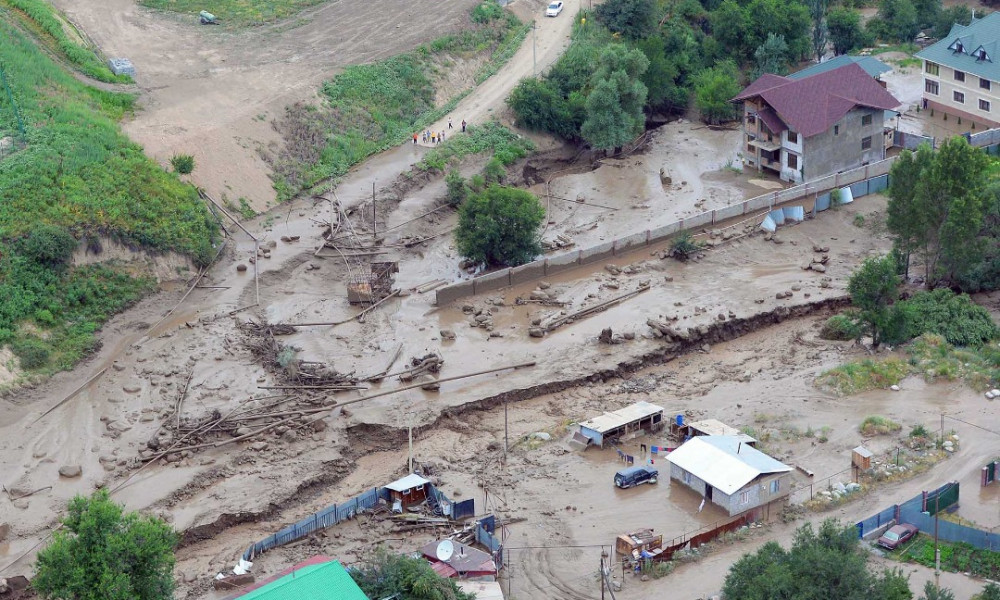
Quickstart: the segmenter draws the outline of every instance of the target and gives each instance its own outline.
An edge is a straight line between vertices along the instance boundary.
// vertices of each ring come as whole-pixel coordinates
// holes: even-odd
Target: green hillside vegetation
[[[194,189],[159,167],[121,133],[116,122],[133,107],[133,96],[96,90],[77,81],[10,23],[0,20],[0,58],[26,128],[26,140],[20,140],[14,111],[6,93],[0,90],[0,138],[16,139],[15,152],[2,155],[0,170],[0,345],[9,345],[21,359],[22,366],[39,374],[69,367],[94,347],[94,333],[108,317],[140,298],[153,285],[149,279],[132,277],[113,266],[71,267],[69,258],[82,241],[97,251],[101,235],[153,250],[180,252],[205,265],[211,258],[217,229]]]
[[[447,74],[438,71],[453,59],[488,53],[490,57],[475,78],[480,82],[511,57],[530,27],[490,0],[473,9],[468,27],[461,32],[439,38],[410,52],[370,64],[353,66],[323,85],[320,91],[323,101],[318,105],[298,105],[290,107],[277,125],[285,140],[285,147],[279,154],[266,156],[274,170],[274,184],[279,200],[285,200],[327,178],[341,176],[351,167],[371,155],[402,143],[413,134],[447,114],[469,90],[440,107],[436,105],[435,80]]]
[[[235,26],[258,26],[283,19],[293,15],[305,8],[320,4],[326,0],[217,0],[207,3],[202,0],[140,0],[140,4],[151,8],[196,16],[203,10],[207,10],[217,17],[221,24]]]
[[[77,38],[79,34],[44,0],[0,0],[0,15],[7,13],[10,17],[18,19],[42,43],[58,56],[68,61],[72,66],[91,78],[106,82],[132,82],[131,78],[125,75],[119,76],[114,75],[109,68],[92,49],[85,47],[82,42],[74,41],[68,31],[73,32]]]

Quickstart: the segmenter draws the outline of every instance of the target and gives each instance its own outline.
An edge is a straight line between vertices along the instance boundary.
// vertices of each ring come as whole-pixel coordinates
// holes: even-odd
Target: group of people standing
[[[435,145],[444,142],[446,139],[446,132],[443,130],[439,132],[434,132],[426,129],[422,134],[418,132],[413,134],[412,139],[415,146],[421,138],[424,144],[428,143]],[[467,128],[467,122],[463,119],[460,125],[462,133],[465,133]],[[454,129],[452,121],[449,117],[448,124],[448,130]]]

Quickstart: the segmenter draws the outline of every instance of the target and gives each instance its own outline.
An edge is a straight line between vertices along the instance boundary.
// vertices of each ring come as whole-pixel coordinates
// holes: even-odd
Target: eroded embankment
[[[726,342],[791,319],[833,313],[850,304],[849,296],[843,295],[792,307],[783,306],[745,318],[737,318],[692,329],[684,341],[665,342],[655,350],[620,363],[615,368],[603,369],[582,377],[547,382],[526,388],[508,391],[443,410],[434,421],[415,429],[414,434],[422,435],[443,426],[445,420],[470,412],[489,410],[506,402],[518,402],[561,391],[590,382],[604,382],[611,379],[624,377],[646,367],[664,364],[691,352],[700,350],[704,345]],[[319,487],[336,483],[345,477],[357,457],[373,452],[398,449],[407,440],[407,430],[388,426],[362,423],[348,427],[348,442],[344,451],[347,459],[321,464],[321,472],[300,484],[296,490],[283,499],[275,499],[259,510],[220,514],[212,523],[200,525],[187,530],[183,534],[181,546],[212,538],[229,528],[240,524],[264,521],[278,515],[280,510],[307,504],[315,494],[307,493]],[[256,541],[247,539],[246,544]]]

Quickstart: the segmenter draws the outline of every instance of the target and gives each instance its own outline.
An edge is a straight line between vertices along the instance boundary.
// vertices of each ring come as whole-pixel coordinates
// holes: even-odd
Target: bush
[[[976,346],[999,336],[1000,331],[987,310],[976,304],[965,294],[957,295],[949,289],[939,289],[929,292],[919,292],[908,299],[897,303],[897,309],[901,311],[904,323],[906,340],[915,338],[925,333],[934,333],[942,336],[951,344],[959,346]]]
[[[883,416],[873,415],[865,418],[859,428],[859,432],[867,436],[887,434],[893,433],[902,429],[901,425]]]
[[[28,235],[20,241],[16,248],[19,253],[38,264],[50,267],[65,265],[70,259],[78,244],[77,240],[67,231],[63,228],[50,225],[41,224],[35,226]]]
[[[503,18],[504,14],[503,9],[495,0],[486,0],[474,8],[471,15],[473,22],[480,24],[485,24]]]
[[[464,179],[458,171],[453,168],[448,174],[445,179],[447,190],[447,200],[449,205],[454,206],[459,206],[466,200],[469,194],[469,189]]]
[[[43,341],[36,338],[25,338],[14,342],[11,346],[11,350],[19,359],[21,368],[25,370],[33,370],[46,366],[49,360],[49,349]]]
[[[477,262],[484,262],[490,265],[515,266],[528,262],[540,253],[541,249],[537,231],[545,216],[544,208],[535,196],[523,190],[492,185],[484,191],[473,195],[459,208],[459,223],[455,233],[458,250],[465,257]]]
[[[568,101],[560,93],[554,84],[547,80],[530,78],[521,80],[511,92],[506,102],[514,112],[520,125],[526,129],[556,134],[566,139],[572,139],[578,135],[582,121],[575,122]]]
[[[922,425],[915,425],[911,430],[909,434],[909,438],[931,438],[931,433]]]
[[[170,159],[170,163],[176,172],[180,174],[189,174],[194,170],[195,162],[193,155],[183,154],[175,155]]]
[[[860,339],[863,334],[862,328],[856,319],[848,315],[841,314],[830,317],[824,324],[819,335],[822,339],[838,341],[848,341]]]
[[[886,389],[902,380],[909,373],[909,367],[904,361],[897,359],[890,359],[883,361],[874,361],[869,358],[856,363],[849,363],[825,372],[818,378],[817,383],[822,387],[828,388],[842,395],[849,395],[873,389]]]
[[[702,250],[703,246],[694,239],[689,232],[684,232],[671,242],[670,255],[678,260],[685,261]]]
[[[502,184],[506,178],[507,173],[502,162],[497,157],[493,157],[485,166],[483,172],[484,178],[488,184]]]

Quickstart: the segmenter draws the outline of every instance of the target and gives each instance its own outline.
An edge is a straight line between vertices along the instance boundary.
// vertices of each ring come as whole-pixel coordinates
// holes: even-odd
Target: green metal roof
[[[857,64],[871,76],[876,77],[881,74],[893,70],[888,65],[870,56],[862,56],[840,55],[823,62],[813,65],[787,76],[789,79],[800,79],[833,70],[848,64],[853,63]]]
[[[369,600],[340,563],[335,561],[306,566],[239,597],[239,600]]]
[[[948,35],[932,45],[917,53],[916,57],[975,75],[995,82],[1000,81],[1000,13],[995,12],[974,21],[968,26],[955,24]],[[986,57],[978,59],[977,55],[980,50],[985,51]],[[962,50],[957,52],[956,42],[960,42]]]

